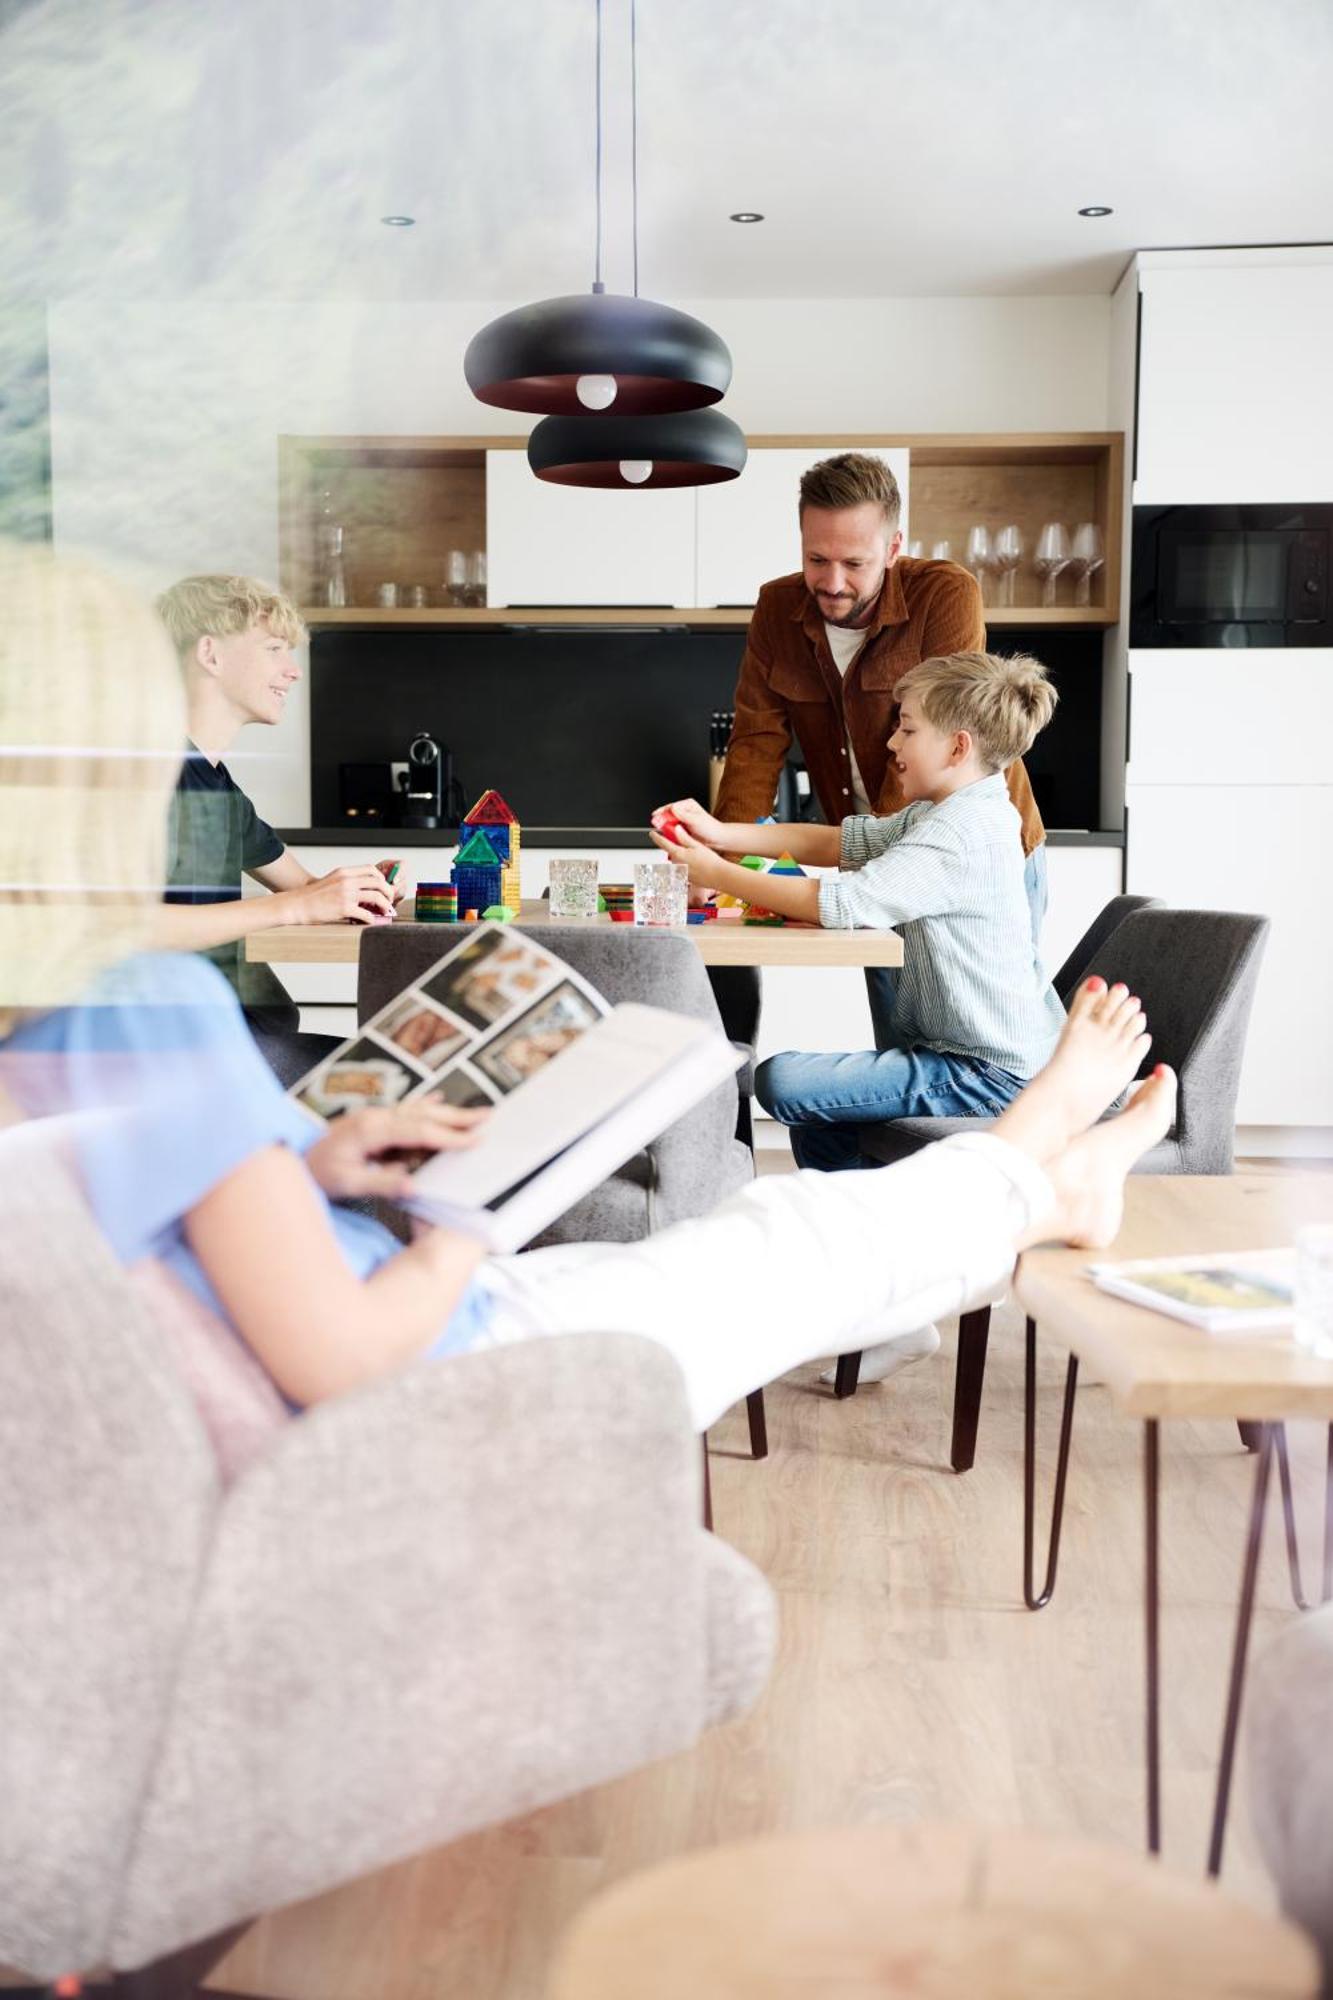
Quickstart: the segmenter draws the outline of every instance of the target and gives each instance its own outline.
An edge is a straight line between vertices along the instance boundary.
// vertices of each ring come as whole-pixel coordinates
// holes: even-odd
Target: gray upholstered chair
[[[579,1241],[633,1241],[674,1222],[704,1214],[754,1178],[751,1150],[737,1138],[737,1086],[730,1078],[669,1128],[651,1146],[570,1209],[535,1240],[533,1247]],[[689,937],[630,926],[571,924],[544,924],[533,934],[611,1002],[636,1001],[716,1023],[720,1018],[703,962]],[[466,927],[399,923],[367,929],[360,946],[357,1007],[362,1024],[419,976],[463,934]],[[747,1398],[752,1453],[758,1458],[767,1453],[762,1389]]]
[[[1324,1969],[1323,1994],[1333,1994],[1333,1605],[1327,1605],[1290,1625],[1251,1668],[1245,1720],[1249,1797],[1260,1849],[1275,1883],[1283,1912],[1309,1932],[1320,1950]]]
[[[660,1347],[621,1335],[540,1340],[411,1368],[279,1426],[227,1486],[169,1337],[95,1229],[68,1175],[28,1131],[0,1148],[0,1964],[42,1981],[112,1967],[120,1994],[184,2000],[254,1916],[677,1751],[758,1697],[774,1645],[772,1593],[752,1565],[698,1527],[699,1455],[678,1368]]]
[[[1180,1080],[1176,1120],[1170,1133],[1138,1162],[1134,1172],[1146,1174],[1229,1174],[1233,1164],[1235,1107],[1248,1022],[1269,924],[1264,917],[1224,912],[1175,910],[1153,905],[1132,912],[1104,938],[1075,979],[1095,974],[1124,982],[1142,998],[1153,1037],[1148,1066],[1165,1061]],[[974,1461],[991,1308],[983,1305],[960,1319],[951,1458],[955,1471],[967,1471]],[[862,1152],[877,1163],[890,1165],[926,1144],[955,1132],[986,1129],[993,1120],[897,1120],[863,1129]],[[840,1394],[853,1392],[857,1356],[840,1359]]]

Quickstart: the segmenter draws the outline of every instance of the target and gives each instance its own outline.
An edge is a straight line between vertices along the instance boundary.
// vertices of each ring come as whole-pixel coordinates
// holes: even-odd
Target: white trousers
[[[695,1425],[702,1431],[745,1395],[806,1361],[863,1347],[1002,1293],[1023,1234],[1053,1203],[1051,1186],[1036,1163],[990,1134],[952,1136],[880,1171],[806,1172],[759,1179],[707,1215],[630,1244],[572,1244],[490,1259],[476,1275],[493,1302],[483,1345],[575,1332],[629,1332],[653,1338],[669,1349],[683,1369]]]

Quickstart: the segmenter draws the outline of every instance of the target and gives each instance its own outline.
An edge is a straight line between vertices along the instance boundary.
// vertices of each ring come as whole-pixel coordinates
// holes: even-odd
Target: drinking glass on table
[[[986,601],[986,573],[995,565],[990,530],[985,524],[976,524],[970,528],[966,546],[966,566],[974,575],[978,583],[983,605]]]
[[[1068,531],[1062,523],[1054,522],[1043,525],[1038,539],[1033,566],[1042,583],[1041,604],[1050,608],[1056,604],[1056,583],[1059,576],[1068,565],[1070,558],[1070,545]]]
[[[1080,605],[1090,605],[1093,578],[1104,563],[1104,538],[1099,525],[1092,522],[1084,522],[1076,525],[1073,536],[1070,566],[1077,578],[1075,602]]]
[[[556,857],[550,863],[549,878],[550,888],[549,909],[552,920],[580,920],[597,916],[598,894],[598,861],[594,858]]]
[[[1020,528],[1013,523],[1000,527],[995,538],[993,552],[994,565],[1000,577],[999,603],[1012,607],[1014,600],[1014,577],[1024,551],[1024,541]]]
[[[639,862],[634,865],[634,921],[636,925],[655,927],[683,926],[687,923],[689,876],[686,864],[665,860],[659,862]]]

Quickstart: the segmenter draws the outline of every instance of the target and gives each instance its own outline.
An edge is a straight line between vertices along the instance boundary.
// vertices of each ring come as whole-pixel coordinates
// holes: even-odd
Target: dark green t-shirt
[[[243,874],[279,859],[286,849],[276,833],[259,815],[221,762],[214,764],[192,744],[188,744],[170,810],[167,903],[207,904],[240,899]],[[202,954],[215,964],[236,992],[247,1015],[257,1026],[277,1031],[297,1031],[300,1012],[269,966],[246,961],[244,939],[215,946]]]

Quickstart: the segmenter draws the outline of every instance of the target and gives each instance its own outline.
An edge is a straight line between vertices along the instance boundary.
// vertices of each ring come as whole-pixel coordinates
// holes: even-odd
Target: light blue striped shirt
[[[1065,1013],[1047,979],[1033,945],[1019,816],[1010,801],[1003,773],[996,773],[957,791],[936,806],[922,800],[885,819],[858,815],[841,822],[841,873],[819,883],[819,919],[824,928],[897,928],[903,939],[904,963],[897,979],[891,1033],[901,1046],[925,1047],[984,1060],[1027,1079],[1049,1059]]]

